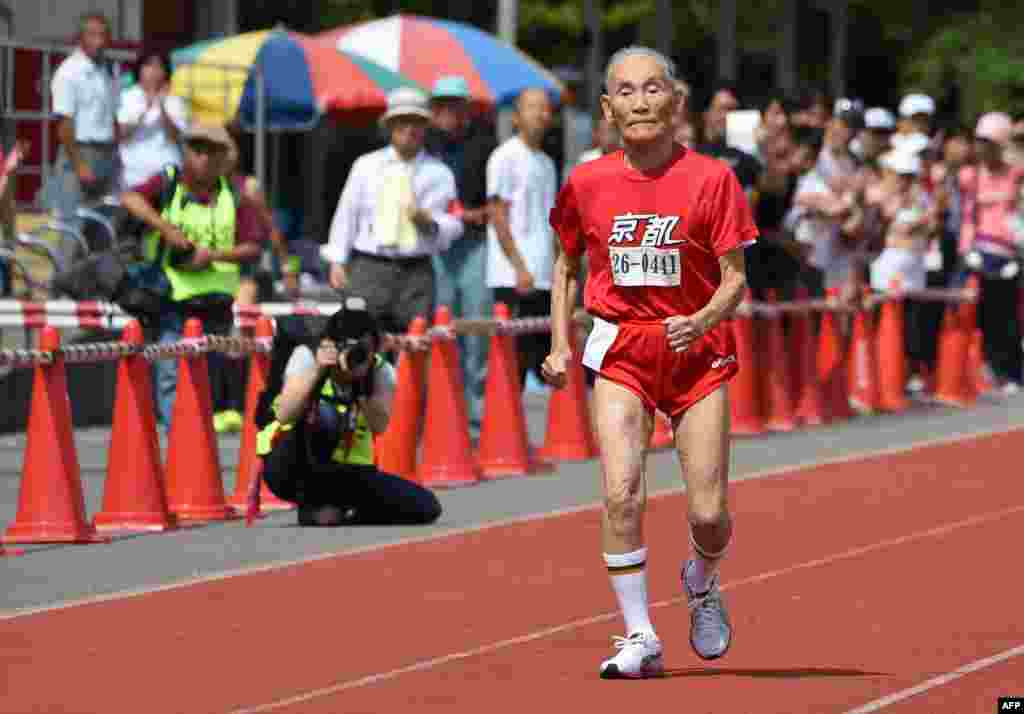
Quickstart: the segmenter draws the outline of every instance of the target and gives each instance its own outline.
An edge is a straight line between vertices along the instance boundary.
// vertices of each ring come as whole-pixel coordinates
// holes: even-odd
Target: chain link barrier
[[[253,353],[270,353],[273,339],[208,335],[200,338],[186,338],[176,342],[145,345],[140,347],[121,342],[103,342],[67,345],[56,352],[25,349],[0,349],[0,367],[27,368],[42,364],[52,364],[58,356],[66,363],[96,363],[114,361],[139,353],[149,362],[215,352],[241,359]],[[780,303],[745,301],[738,306],[736,316],[773,318],[786,314],[805,314],[819,312],[855,313],[860,310],[872,309],[886,302],[909,299],[950,304],[977,303],[979,296],[977,289],[947,289],[897,290],[882,294],[869,294],[858,299],[846,300],[838,298],[799,300]],[[548,332],[551,328],[550,317],[526,317],[506,320],[484,319],[460,319],[451,324],[429,327],[423,335],[385,333],[382,343],[385,351],[427,351],[435,340],[454,340],[460,335],[494,336],[499,335],[515,336]],[[45,304],[0,300],[0,312],[17,307],[21,325],[64,327],[61,319],[81,322],[102,321],[112,328],[114,319],[126,322],[129,318],[119,313],[120,308],[110,303],[79,303],[61,301]],[[326,316],[340,308],[340,303],[314,303],[308,304],[272,303],[256,306],[237,306],[238,323],[252,327],[259,317],[302,316]],[[579,310],[573,317],[577,326],[588,326],[592,317]]]

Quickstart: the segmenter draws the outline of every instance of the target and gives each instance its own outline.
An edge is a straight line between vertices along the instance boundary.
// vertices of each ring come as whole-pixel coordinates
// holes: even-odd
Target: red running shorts
[[[605,378],[625,387],[637,395],[650,411],[659,410],[674,419],[727,382],[739,371],[733,339],[725,339],[724,330],[731,329],[726,324],[707,334],[683,352],[674,352],[668,345],[665,325],[660,322],[623,322],[616,324],[594,317],[594,326],[584,348],[583,364]]]

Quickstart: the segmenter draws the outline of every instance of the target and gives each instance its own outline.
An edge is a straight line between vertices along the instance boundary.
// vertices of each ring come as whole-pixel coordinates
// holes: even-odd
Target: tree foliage
[[[906,65],[904,74],[907,82],[939,94],[955,84],[961,94],[960,120],[969,122],[982,112],[996,110],[1024,113],[1024,40],[1019,29],[1024,17],[1024,7],[991,3],[979,13],[956,15],[932,34]]]
[[[941,98],[955,92],[962,99],[958,108],[963,121],[994,107],[1024,112],[1024,36],[1018,29],[1024,22],[1024,3],[1012,0],[946,0],[939,6],[927,0],[849,0],[850,27],[848,72],[851,88],[875,103],[892,103],[900,94],[917,88]],[[494,32],[499,0],[299,0],[252,0],[242,5],[257,26],[268,26],[280,20],[302,26],[296,29],[315,31],[401,12],[451,18]],[[588,43],[582,0],[519,0],[517,45],[547,67],[583,65]],[[714,80],[719,3],[714,0],[675,0],[672,12],[673,54],[698,87]],[[659,34],[658,0],[602,0],[603,49],[608,53],[628,43],[654,44]],[[739,3],[736,34],[742,58],[756,57],[769,67],[787,14],[782,11],[787,0],[763,0]],[[799,67],[802,79],[824,84],[828,77],[830,41],[820,4],[797,0],[801,9]],[[291,20],[304,14],[306,21]]]

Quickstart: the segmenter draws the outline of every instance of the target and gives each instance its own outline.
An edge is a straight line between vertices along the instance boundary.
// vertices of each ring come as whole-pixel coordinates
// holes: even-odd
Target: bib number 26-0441
[[[681,283],[681,257],[678,249],[650,247],[617,247],[613,246],[609,248],[614,285],[624,287],[678,287]]]

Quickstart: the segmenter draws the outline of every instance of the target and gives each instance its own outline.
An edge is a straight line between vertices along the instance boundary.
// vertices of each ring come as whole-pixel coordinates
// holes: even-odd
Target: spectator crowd
[[[895,107],[867,107],[853,98],[832,99],[821,92],[772,92],[756,104],[747,103],[732,84],[716,85],[705,108],[693,106],[690,86],[679,81],[675,89],[685,99],[675,120],[678,143],[731,165],[751,204],[762,237],[747,253],[748,282],[755,298],[832,295],[853,302],[869,291],[961,286],[972,273],[981,279],[979,315],[987,364],[1001,390],[1015,394],[1022,382],[1019,248],[1024,239],[1024,118],[987,112],[971,126],[939,125],[932,97],[910,93]],[[455,317],[489,317],[496,301],[507,303],[513,316],[548,316],[556,239],[548,222],[559,184],[574,165],[617,151],[615,131],[600,113],[594,117],[592,147],[560,169],[544,149],[556,115],[556,100],[541,89],[522,91],[514,107],[515,135],[499,143],[491,122],[475,113],[466,79],[452,74],[438,79],[429,95],[411,88],[392,91],[380,122],[388,145],[362,155],[350,169],[320,253],[330,287],[363,297],[387,331],[404,332],[417,315],[429,317],[438,304],[449,305]],[[274,283],[258,269],[276,255],[288,297],[297,294],[296,269],[258,184],[238,172],[238,146],[225,128],[192,125],[186,104],[168,93],[169,62],[161,53],[142,53],[135,87],[117,92],[101,53],[109,38],[109,22],[98,14],[83,19],[78,50],[61,65],[53,80],[54,111],[59,115],[61,148],[48,200],[69,217],[74,206],[111,190],[121,191],[127,207],[170,242],[196,243],[195,235],[171,236],[162,202],[169,165],[180,167],[187,202],[233,201],[230,216],[214,208],[203,214],[230,220],[232,232],[201,248],[176,269],[192,287],[180,292],[192,299],[202,283],[224,298],[220,305],[270,299]],[[923,390],[935,365],[941,305],[908,300],[905,348],[911,369],[908,390]],[[480,433],[487,354],[487,339],[464,335],[460,348],[472,437]],[[524,386],[549,352],[548,334],[517,337]],[[218,430],[239,429],[240,387],[228,380],[218,403]],[[159,339],[175,339],[191,307],[160,323]],[[161,375],[161,418],[168,417],[174,376]],[[232,329],[222,310],[214,321],[221,332]]]

